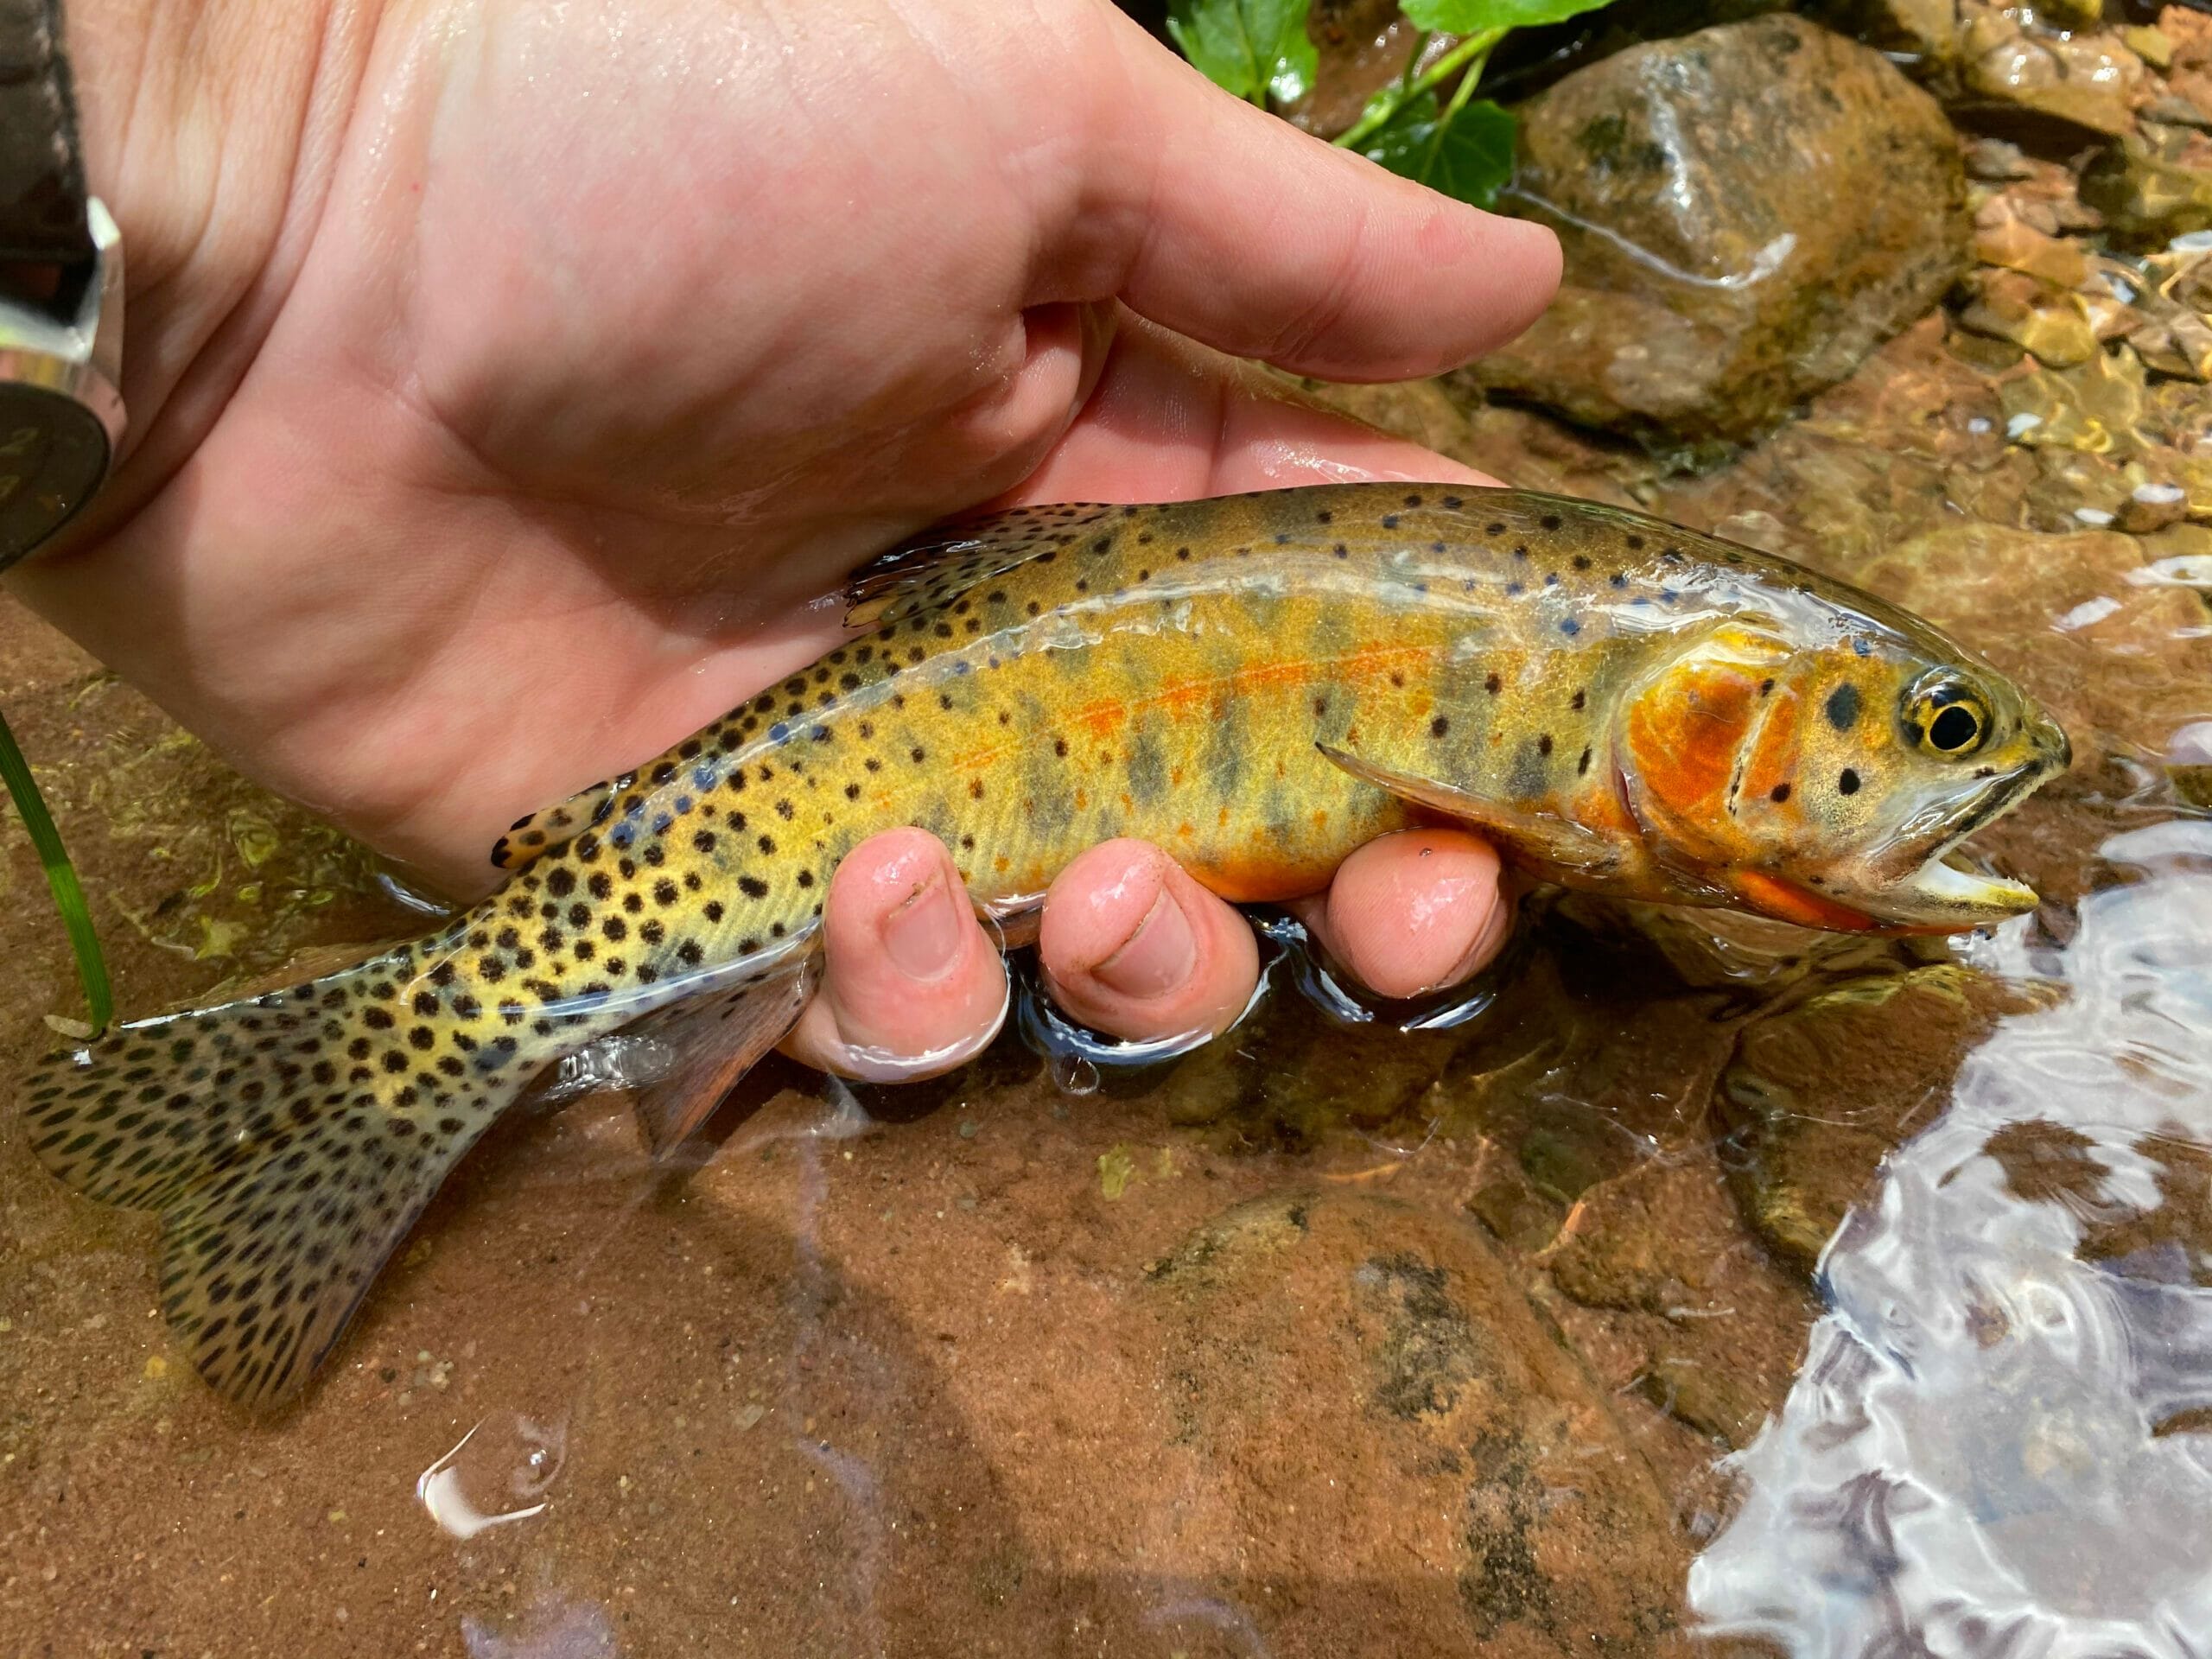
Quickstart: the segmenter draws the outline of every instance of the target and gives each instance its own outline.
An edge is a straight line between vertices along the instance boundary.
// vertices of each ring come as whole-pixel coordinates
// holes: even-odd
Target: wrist
[[[252,360],[289,286],[327,188],[330,164],[359,82],[378,8],[369,0],[66,0],[65,24],[89,191],[105,202],[121,229],[126,276],[123,391],[129,423],[115,474],[70,538],[81,546],[121,523],[171,477],[203,437]]]

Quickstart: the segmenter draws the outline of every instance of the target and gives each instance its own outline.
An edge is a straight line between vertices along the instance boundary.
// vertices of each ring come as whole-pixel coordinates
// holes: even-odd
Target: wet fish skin
[[[1032,901],[1077,851],[1116,835],[1155,840],[1224,897],[1257,901],[1311,892],[1361,842],[1442,813],[1481,826],[1516,861],[1553,880],[1639,899],[1736,906],[1827,927],[1960,927],[2033,903],[2018,886],[1936,871],[1935,853],[2064,764],[2063,736],[2009,683],[1922,622],[1786,563],[1614,509],[1522,493],[1363,485],[1165,505],[1044,507],[938,533],[861,571],[849,589],[855,638],[653,762],[517,824],[493,855],[512,874],[498,893],[428,936],[285,992],[135,1024],[47,1061],[31,1082],[31,1142],[57,1177],[93,1197],[164,1215],[163,1306],[203,1376],[235,1401],[267,1408],[293,1395],[337,1339],[374,1274],[456,1160],[544,1065],[621,1027],[658,1020],[696,1062],[646,1105],[672,1138],[788,1027],[836,861],[879,830],[916,823],[943,838],[978,901],[1004,908]],[[1980,724],[1970,754],[1934,753],[1930,722],[1956,706]]]

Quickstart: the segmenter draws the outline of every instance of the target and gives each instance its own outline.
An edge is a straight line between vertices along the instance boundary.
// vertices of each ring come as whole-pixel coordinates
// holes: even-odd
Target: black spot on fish
[[[1538,742],[1538,751],[1540,754],[1548,756],[1553,752],[1554,740],[1548,733],[1540,735]]]
[[[1541,528],[1548,531],[1556,531],[1561,527],[1562,520],[1558,513],[1546,513],[1541,517],[1539,522]]]
[[[1847,795],[1856,793],[1860,785],[1860,779],[1854,769],[1845,768],[1840,775],[1838,787],[1840,793]]]
[[[1855,723],[1861,710],[1861,696],[1855,685],[1847,683],[1837,686],[1824,702],[1824,712],[1830,724],[1840,732],[1848,731]]]
[[[1580,711],[1585,709],[1586,701],[1586,690],[1579,688],[1573,694],[1569,704],[1572,709]]]
[[[1497,696],[1502,689],[1502,680],[1498,674],[1493,672],[1485,677],[1484,686],[1486,692],[1492,696]]]
[[[768,890],[766,883],[753,875],[740,876],[738,884],[741,892],[747,897],[757,899],[766,897]]]
[[[1770,792],[1770,800],[1777,804],[1783,804],[1789,799],[1791,791],[1791,785],[1786,782],[1776,785]]]
[[[1430,734],[1433,738],[1440,739],[1446,735],[1449,728],[1449,720],[1445,716],[1440,715],[1434,717],[1430,723]],[[1317,713],[1320,711],[1317,703]]]

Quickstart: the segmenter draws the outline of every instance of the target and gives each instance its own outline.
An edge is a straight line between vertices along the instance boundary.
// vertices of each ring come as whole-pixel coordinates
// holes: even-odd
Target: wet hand
[[[93,184],[122,219],[133,279],[126,385],[136,446],[74,546],[19,569],[10,585],[242,767],[460,893],[488,885],[485,852],[507,822],[654,753],[817,656],[837,638],[844,574],[923,524],[995,499],[1156,499],[1331,479],[1468,479],[1465,468],[1311,409],[1233,359],[1353,380],[1438,372],[1516,333],[1550,296],[1559,257],[1548,233],[1452,204],[1306,137],[1216,90],[1101,0],[971,1],[842,17],[783,0],[556,8],[498,2],[262,9],[249,0],[80,0],[71,10]],[[1227,912],[1148,853],[1071,870],[1046,914],[1046,959],[1055,984],[1104,1030],[1156,1035],[1161,1021],[1217,1021],[1250,977]],[[830,1063],[861,1050],[926,1054],[984,1025],[972,931],[944,972],[869,983],[850,943],[875,936],[897,841],[851,859],[859,922],[832,919],[830,987],[794,1043]],[[1110,906],[1074,924],[1093,882],[1154,881],[1191,931],[1190,969],[1116,992],[1112,979],[1164,939]],[[1345,960],[1387,980],[1414,935],[1375,899],[1316,909]]]
[[[968,904],[947,849],[922,830],[898,830],[871,839],[845,859],[832,882],[827,910],[824,986],[782,1047],[788,1055],[816,1068],[867,1081],[897,1081],[947,1071],[977,1055],[1001,1027],[1008,988],[996,941]],[[1073,861],[1052,886],[1038,942],[1047,990],[1071,1019],[1108,1035],[1140,1042],[1211,1036],[1226,1030],[1251,1001],[1260,963],[1251,926],[1235,909],[1199,886],[1158,847],[1125,839],[1096,847]],[[1489,963],[1503,944],[1510,912],[1499,889],[1497,857],[1484,841],[1459,830],[1431,829],[1383,836],[1363,848],[1342,866],[1327,892],[1291,906],[1339,969],[1378,995],[1406,998],[1460,983]]]

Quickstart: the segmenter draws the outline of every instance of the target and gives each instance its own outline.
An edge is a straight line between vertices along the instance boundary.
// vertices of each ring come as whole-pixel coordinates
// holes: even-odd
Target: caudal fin
[[[130,1023],[94,1043],[48,1056],[29,1078],[27,1113],[33,1149],[61,1181],[102,1202],[160,1211],[163,1219],[162,1304],[199,1372],[221,1394],[255,1410],[276,1406],[300,1389],[335,1344],[378,1271],[454,1164],[528,1081],[531,1069],[443,1011],[425,1014],[414,956],[404,948],[308,984],[210,1009]]]

